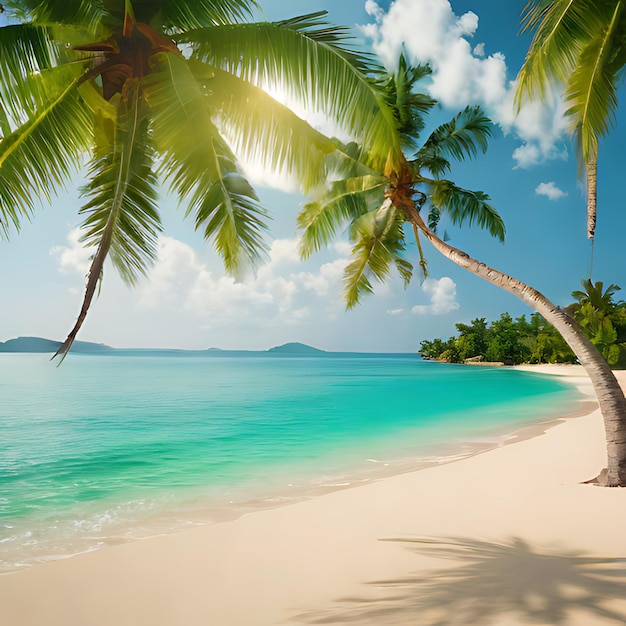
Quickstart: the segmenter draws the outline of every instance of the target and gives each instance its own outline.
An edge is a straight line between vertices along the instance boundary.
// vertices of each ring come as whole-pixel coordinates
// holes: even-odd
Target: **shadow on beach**
[[[626,558],[604,558],[569,552],[536,549],[522,539],[514,538],[505,544],[467,539],[443,538],[439,539],[390,539],[384,540],[402,543],[424,556],[454,561],[454,566],[437,569],[399,579],[372,582],[367,585],[379,597],[345,598],[338,600],[334,608],[300,615],[298,623],[319,624],[357,623],[362,624],[427,624],[431,626],[475,626],[479,624],[567,624],[573,614],[582,614],[606,624],[626,624],[626,614],[610,608],[611,601],[626,597]]]

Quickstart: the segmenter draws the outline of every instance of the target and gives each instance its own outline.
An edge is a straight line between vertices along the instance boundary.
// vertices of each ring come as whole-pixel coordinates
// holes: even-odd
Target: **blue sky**
[[[414,352],[422,339],[453,335],[455,322],[467,322],[476,317],[496,318],[504,310],[515,316],[532,311],[512,296],[457,267],[425,244],[432,278],[421,284],[418,275],[405,291],[396,276],[348,313],[341,302],[341,276],[350,248],[344,240],[302,264],[297,258],[295,217],[304,200],[298,193],[267,187],[267,175],[256,181],[260,196],[274,217],[268,237],[271,249],[269,262],[240,284],[225,276],[219,259],[183,217],[184,211],[165,192],[160,203],[165,226],[158,263],[136,289],[128,289],[108,266],[100,296],[94,303],[79,338],[120,347],[239,348],[264,349],[289,341],[300,341],[328,350]],[[503,245],[478,229],[447,228],[451,243],[483,261],[534,286],[560,306],[571,301],[570,294],[589,273],[590,249],[585,233],[585,199],[559,101],[525,107],[517,118],[511,105],[512,85],[529,43],[528,35],[519,35],[519,15],[526,0],[502,3],[494,0],[398,0],[394,3],[352,0],[329,3],[325,0],[261,1],[266,19],[279,19],[327,8],[332,21],[352,27],[357,41],[377,52],[391,66],[403,42],[412,60],[430,62],[434,70],[431,91],[442,103],[435,120],[446,121],[467,104],[482,104],[497,125],[488,154],[458,167],[451,177],[462,186],[487,192],[506,222],[507,238]],[[73,324],[80,307],[89,254],[77,242],[80,177],[49,206],[44,207],[9,241],[0,241],[0,341],[25,334],[63,339]],[[609,138],[601,143],[599,170],[599,215],[593,278],[626,287],[626,270],[620,253],[626,221],[621,190],[623,130],[622,114]],[[409,260],[415,261],[415,247],[410,247]]]

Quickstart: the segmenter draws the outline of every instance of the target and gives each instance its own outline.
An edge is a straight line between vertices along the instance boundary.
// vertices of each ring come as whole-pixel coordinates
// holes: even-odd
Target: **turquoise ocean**
[[[456,366],[423,361],[414,355],[326,355],[318,357],[254,356],[120,356],[70,355],[60,368],[50,363],[48,354],[0,354],[0,571],[9,571],[44,561],[186,527],[231,519],[257,508],[272,507],[392,474],[450,460],[475,452],[478,446],[497,446],[519,428],[577,410],[581,397],[575,388],[553,377],[503,368]]]

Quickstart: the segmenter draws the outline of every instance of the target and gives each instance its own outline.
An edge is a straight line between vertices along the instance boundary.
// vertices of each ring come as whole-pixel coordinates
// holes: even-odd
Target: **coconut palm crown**
[[[415,212],[425,211],[430,225],[434,230],[444,214],[454,224],[478,225],[500,240],[504,239],[505,229],[502,219],[490,203],[490,198],[483,192],[463,189],[448,179],[452,160],[460,161],[485,151],[492,129],[492,124],[479,107],[467,107],[450,121],[439,126],[422,142],[421,135],[425,127],[425,116],[436,104],[436,100],[415,88],[432,72],[427,65],[411,66],[402,53],[396,71],[381,82],[387,100],[397,120],[397,129],[404,152],[393,161],[389,160],[380,168],[370,161],[370,151],[353,144],[340,147],[352,160],[347,160],[341,179],[331,183],[322,197],[306,205],[297,219],[302,232],[301,253],[305,258],[330,242],[340,228],[349,223],[348,234],[354,244],[351,263],[346,267],[344,278],[346,303],[349,308],[357,304],[361,296],[373,291],[372,281],[384,281],[394,266],[408,285],[414,269],[406,258],[406,242],[405,223],[410,223],[420,252],[419,264],[423,274],[427,276],[427,268],[413,216]]]
[[[365,77],[381,70],[369,56],[358,53],[349,43],[346,29],[329,25],[321,12],[278,22],[248,22],[256,5],[252,0],[8,0],[3,6],[9,23],[0,28],[0,236],[7,236],[79,172],[87,172],[82,192],[82,242],[93,250],[83,303],[77,321],[56,356],[65,357],[85,319],[103,271],[105,259],[109,258],[124,280],[132,285],[154,262],[161,221],[157,204],[161,183],[177,194],[187,213],[220,254],[228,271],[236,274],[257,261],[265,251],[263,237],[268,216],[237,160],[243,157],[294,177],[305,190],[323,180],[333,143],[263,91],[275,86],[312,108],[323,112],[370,148],[379,165],[401,148],[395,136],[395,119],[375,83]]]
[[[614,122],[618,102],[617,94],[626,60],[626,3],[622,0],[530,0],[525,8],[522,17],[523,29],[533,31],[533,39],[518,77],[517,103],[527,96],[541,98],[551,84],[563,85],[570,127],[581,162],[585,169],[587,181],[587,237],[593,240],[596,226],[596,190],[598,147],[599,139],[607,134]]]

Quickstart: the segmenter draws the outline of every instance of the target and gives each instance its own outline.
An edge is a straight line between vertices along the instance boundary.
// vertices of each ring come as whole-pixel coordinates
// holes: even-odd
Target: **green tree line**
[[[489,323],[483,318],[476,318],[468,324],[459,323],[455,325],[458,334],[446,340],[439,338],[422,341],[418,353],[425,358],[452,363],[471,361],[500,362],[507,365],[549,363],[575,363],[577,358],[559,333],[539,313],[533,313],[528,321],[525,315],[513,319],[509,313],[502,313],[499,319]],[[605,288],[601,281],[594,283],[590,280],[582,280],[583,290],[571,293],[575,301],[566,307],[566,312],[577,321],[585,334],[598,349],[611,367],[626,369],[626,302],[614,300],[615,293],[621,288],[613,284]]]

